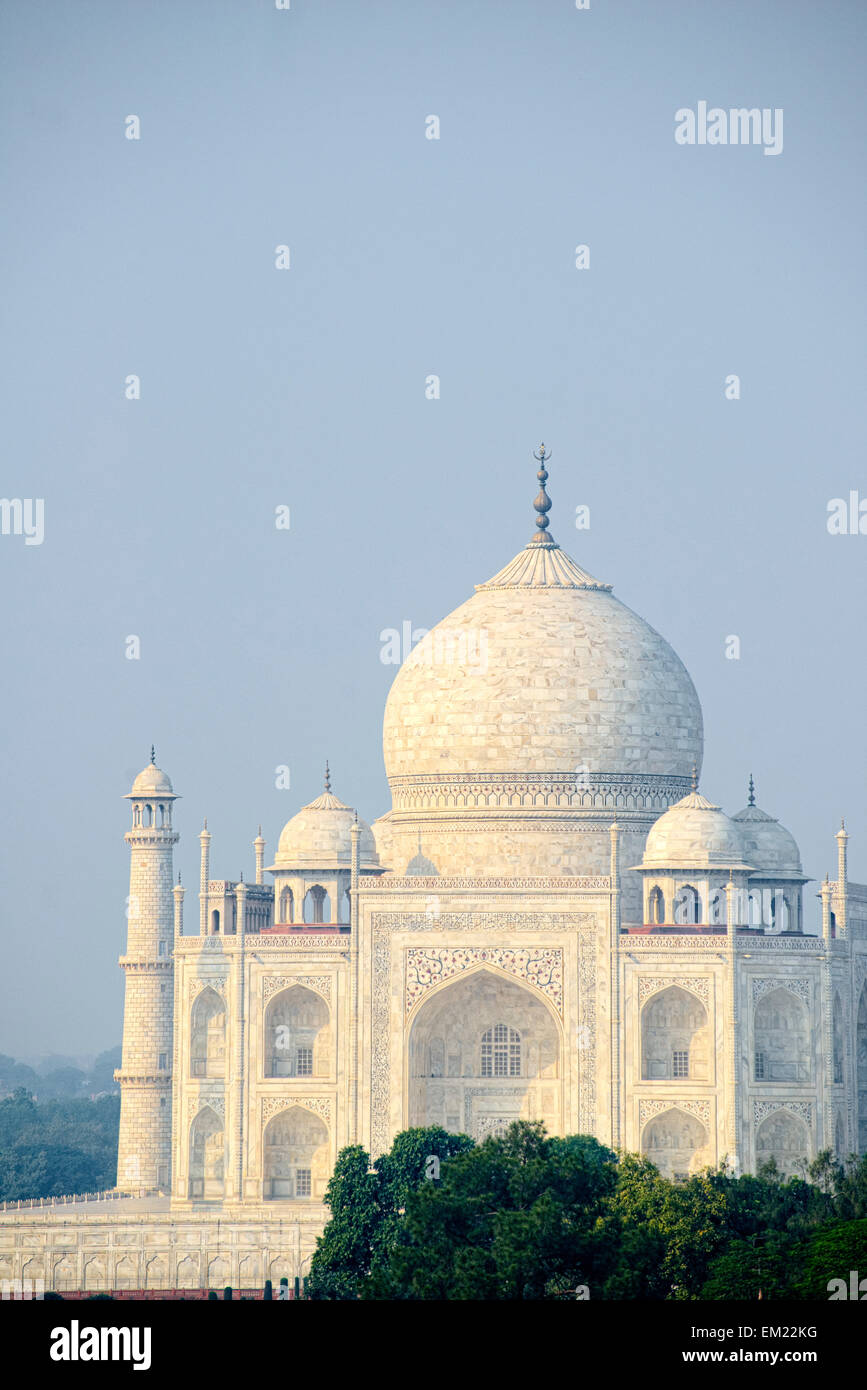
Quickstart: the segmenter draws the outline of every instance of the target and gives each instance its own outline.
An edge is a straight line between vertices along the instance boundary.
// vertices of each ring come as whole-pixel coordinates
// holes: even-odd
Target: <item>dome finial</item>
[[[695,762],[692,769],[691,786],[692,793],[696,793],[698,789],[698,772],[697,765]]]
[[[752,772],[749,778],[749,792],[748,805],[751,807],[755,806],[755,786]]]
[[[330,772],[328,760],[326,760],[325,771],[325,778],[324,787],[326,792],[330,792],[331,788],[330,776]]]
[[[155,766],[155,748],[152,743],[150,754],[150,763]]]
[[[540,490],[534,502],[534,507],[538,514],[536,521],[537,531],[532,538],[530,544],[544,545],[555,549],[557,545],[552,536],[545,533],[549,525],[547,514],[553,504],[546,491],[545,486],[549,476],[545,466],[551,455],[550,451],[546,452],[543,442],[538,451],[533,453],[533,457],[539,462],[540,467],[537,475],[540,485]]]

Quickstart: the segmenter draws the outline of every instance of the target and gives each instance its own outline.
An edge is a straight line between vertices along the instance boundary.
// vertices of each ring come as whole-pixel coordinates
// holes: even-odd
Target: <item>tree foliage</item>
[[[119,1100],[111,1095],[95,1100],[57,1100],[38,1104],[22,1086],[0,1102],[0,1201],[48,1197],[106,1189],[114,1185],[116,1177]]]
[[[827,1298],[828,1279],[859,1267],[867,1274],[867,1158],[838,1161],[827,1152],[812,1163],[808,1180],[786,1178],[770,1163],[755,1175],[735,1177],[724,1169],[705,1170],[677,1183],[665,1179],[646,1157],[614,1153],[589,1136],[549,1138],[541,1125],[517,1122],[504,1134],[478,1143],[438,1128],[406,1130],[373,1166],[360,1146],[342,1150],[326,1198],[332,1215],[315,1253],[307,1289],[309,1297],[393,1300],[561,1300],[577,1298],[683,1300]]]

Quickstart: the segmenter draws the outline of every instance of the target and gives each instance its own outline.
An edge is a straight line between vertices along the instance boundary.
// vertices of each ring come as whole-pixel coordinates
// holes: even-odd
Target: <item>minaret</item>
[[[207,818],[203,824],[203,829],[199,836],[201,852],[200,861],[200,935],[207,936],[207,912],[209,881],[209,860],[211,835],[207,827]]]
[[[156,766],[153,747],[149,765],[137,777],[127,798],[132,802],[132,828],[125,836],[131,851],[127,949],[119,961],[126,975],[122,1063],[115,1075],[121,1086],[121,1102],[117,1189],[128,1192],[170,1191],[173,1012],[173,945],[176,897],[173,891],[172,850],[179,836],[172,830],[172,804],[176,798],[169,777]]]
[[[847,927],[847,904],[848,890],[847,851],[848,833],[845,828],[845,821],[841,819],[841,827],[836,835],[838,854],[838,868],[835,899],[836,919],[838,935],[845,936]]]
[[[266,843],[262,835],[262,829],[260,824],[258,830],[258,834],[253,843],[255,855],[255,883],[261,886],[264,882],[264,852]]]

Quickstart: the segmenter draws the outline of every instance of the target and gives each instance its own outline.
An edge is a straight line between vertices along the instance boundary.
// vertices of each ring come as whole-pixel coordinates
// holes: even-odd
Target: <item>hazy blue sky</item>
[[[0,535],[3,605],[2,990],[0,1051],[94,1051],[120,1040],[129,783],[155,746],[175,784],[188,917],[197,918],[198,830],[208,815],[214,875],[251,874],[258,821],[272,849],[283,822],[318,792],[327,755],[337,793],[370,821],[390,806],[381,757],[381,709],[395,669],[379,661],[383,628],[433,625],[511,558],[532,533],[533,446],[549,444],[554,537],[671,641],[695,679],[705,713],[704,792],[734,813],[754,771],[761,804],[794,831],[812,877],[835,871],[833,834],[846,813],[852,877],[867,879],[864,583],[867,537],[828,535],[827,501],[867,487],[864,445],[865,7],[856,1],[701,4],[562,0],[293,1],[283,12],[271,0],[7,1],[0,13],[3,224],[2,495],[46,499],[44,544]],[[784,149],[676,144],[675,111],[699,104],[784,109]],[[572,520],[578,503],[591,506],[591,530],[577,533]],[[291,766],[291,790],[275,790],[276,765]],[[741,376],[741,400],[725,400],[727,374]],[[141,375],[141,400],[123,397],[129,373]],[[277,245],[290,245],[291,270],[274,269]],[[291,531],[274,528],[277,505],[291,507]],[[725,659],[727,635],[741,637],[741,660]],[[441,399],[424,398],[429,373],[441,376]],[[124,138],[127,115],[141,118],[141,140]],[[577,244],[591,246],[590,269],[575,269]],[[129,634],[141,637],[141,660],[124,657]],[[424,138],[428,115],[440,117],[441,139]]]

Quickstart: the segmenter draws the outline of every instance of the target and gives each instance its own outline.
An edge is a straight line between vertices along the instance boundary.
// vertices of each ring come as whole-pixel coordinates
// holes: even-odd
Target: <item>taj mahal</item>
[[[526,547],[415,646],[398,669],[384,709],[383,749],[392,809],[370,823],[339,798],[339,773],[283,826],[271,854],[259,828],[247,880],[213,878],[211,833],[201,829],[198,910],[191,914],[173,868],[177,792],[153,756],[128,792],[130,860],[120,1125],[116,1200],[0,1213],[0,1278],[41,1278],[49,1289],[249,1287],[304,1275],[328,1213],[322,1199],[339,1150],[360,1143],[375,1160],[402,1129],[435,1125],[483,1139],[520,1118],[542,1121],[551,1134],[589,1133],[613,1148],[644,1153],[672,1180],[710,1165],[751,1172],[771,1157],[786,1174],[800,1173],[823,1148],[842,1156],[867,1150],[867,886],[848,879],[846,828],[834,829],[836,874],[809,894],[797,842],[770,810],[761,809],[747,768],[744,808],[729,815],[699,788],[703,748],[702,711],[689,673],[666,640],[564,552],[548,532],[547,451],[539,450],[535,532]]]

